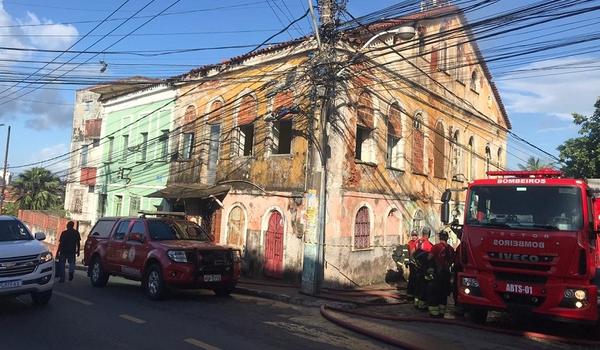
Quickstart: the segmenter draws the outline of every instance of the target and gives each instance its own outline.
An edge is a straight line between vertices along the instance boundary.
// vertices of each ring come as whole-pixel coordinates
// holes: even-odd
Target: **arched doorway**
[[[241,207],[237,206],[231,210],[228,220],[227,240],[227,244],[239,247],[243,246],[244,240],[244,230],[245,220],[243,211]]]
[[[268,226],[265,237],[265,258],[264,275],[275,278],[281,278],[283,274],[283,236],[284,232],[282,215],[277,211],[272,211],[269,217]]]

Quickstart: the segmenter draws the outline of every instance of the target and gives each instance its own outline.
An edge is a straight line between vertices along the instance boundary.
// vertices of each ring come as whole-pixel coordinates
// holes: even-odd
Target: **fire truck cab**
[[[476,180],[469,183],[466,196],[464,222],[461,228],[461,243],[457,250],[456,275],[457,300],[475,321],[485,321],[489,310],[529,312],[557,319],[592,323],[598,321],[598,289],[600,285],[600,261],[598,257],[600,200],[594,198],[592,191],[585,180],[565,178],[559,170],[543,169],[538,171],[489,171],[487,179]],[[442,221],[448,224],[451,193],[447,190],[442,199]]]

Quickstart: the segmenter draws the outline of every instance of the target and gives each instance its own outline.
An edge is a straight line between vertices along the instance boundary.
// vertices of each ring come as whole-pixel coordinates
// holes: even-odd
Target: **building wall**
[[[160,86],[123,96],[106,102],[102,128],[102,164],[100,176],[102,194],[106,196],[106,215],[137,215],[137,210],[155,210],[161,206],[162,199],[144,198],[149,194],[163,188],[167,181],[169,173],[169,163],[172,151],[169,147],[169,140],[172,136],[175,91],[165,86]],[[164,132],[168,137],[161,138]],[[120,211],[118,203],[120,197]],[[146,133],[146,142],[143,141]]]

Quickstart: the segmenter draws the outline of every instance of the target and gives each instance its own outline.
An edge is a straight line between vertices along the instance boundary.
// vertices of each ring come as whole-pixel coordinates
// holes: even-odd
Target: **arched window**
[[[470,85],[470,89],[478,93],[479,91],[480,84],[479,81],[480,80],[478,71],[474,69],[471,75]]]
[[[500,146],[497,151],[497,166],[499,170],[502,170],[503,166],[503,150]]]
[[[460,143],[460,134],[458,130],[456,130],[453,135],[452,140],[452,173],[453,179],[460,180],[459,174],[460,176],[462,173],[462,167],[461,163],[462,159],[462,151]]]
[[[394,237],[401,239],[401,217],[398,209],[394,208],[388,212],[386,226],[386,235]],[[403,242],[405,240],[402,238]]]
[[[424,26],[420,25],[417,29],[418,35],[418,53],[421,55],[425,53],[426,43],[426,29]]]
[[[465,44],[463,43],[458,43],[457,46],[457,51],[456,74],[457,80],[462,83],[464,83],[465,79],[465,51]]]
[[[293,135],[292,123],[293,115],[290,110],[293,106],[293,93],[289,89],[276,94],[273,101],[273,114],[275,118],[272,127],[272,135],[271,154],[290,154]]]
[[[468,162],[467,161],[468,168],[467,175],[469,176],[469,180],[474,180],[476,177],[476,168],[475,147],[475,141],[473,136],[469,138],[468,149],[469,147]]]
[[[368,208],[365,205],[358,210],[355,219],[354,244],[354,249],[365,249],[370,248],[370,216]]]
[[[424,173],[423,165],[424,161],[424,139],[423,122],[423,118],[420,113],[415,116],[413,123],[413,133],[412,172],[422,174]]]
[[[446,42],[442,42],[440,45],[439,62],[439,69],[444,71],[447,70],[448,66],[447,61],[447,46]],[[441,30],[440,33],[442,32]]]
[[[419,209],[415,213],[413,217],[412,224],[412,230],[416,231],[420,236],[421,232],[424,222],[423,224],[424,219],[424,215],[423,211]]]
[[[221,142],[221,124],[223,120],[224,111],[223,110],[223,101],[217,100],[211,104],[209,116],[207,122],[208,126],[207,151],[208,160],[207,163],[207,180],[208,184],[214,184],[216,177],[216,170],[220,152]]]
[[[445,178],[445,173],[444,169],[445,161],[445,134],[444,127],[442,122],[438,122],[436,126],[433,145],[434,147],[433,154],[434,152],[434,176],[438,178]]]
[[[402,142],[402,118],[401,107],[396,103],[394,103],[390,106],[387,124],[388,135],[387,144],[387,166],[396,169],[403,169],[402,159],[403,157]]]
[[[181,158],[185,160],[191,159],[194,152],[194,146],[196,137],[195,133],[196,129],[196,108],[190,104],[186,109],[183,123]]]
[[[491,159],[492,158],[491,154],[491,150],[489,144],[487,144],[485,149],[486,161],[486,171],[490,171]]]
[[[374,115],[373,104],[371,96],[368,92],[364,91],[359,96],[357,104],[357,119],[355,145],[355,159],[366,161],[374,161],[374,146],[372,138],[372,134],[374,127]]]
[[[257,100],[250,94],[246,94],[241,100],[237,119],[238,133],[238,141],[236,153],[240,156],[250,156],[253,154],[254,134],[254,122],[257,117]]]
[[[228,219],[227,240],[227,244],[240,247],[244,244],[245,233],[244,235],[245,217],[242,208],[236,206],[230,211]]]

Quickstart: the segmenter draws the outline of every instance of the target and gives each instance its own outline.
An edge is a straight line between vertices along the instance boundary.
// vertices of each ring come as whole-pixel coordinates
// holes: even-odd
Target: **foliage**
[[[5,203],[4,206],[2,214],[4,215],[8,215],[16,217],[18,216],[18,205],[15,203]]]
[[[30,210],[62,210],[64,194],[64,186],[58,177],[54,175],[47,169],[39,167],[35,167],[25,171],[17,176],[11,185],[12,187],[12,193],[16,200],[16,203],[19,209]]]
[[[596,178],[600,177],[600,96],[594,105],[595,111],[591,117],[584,116],[573,112],[574,123],[580,127],[579,133],[580,137],[572,138],[567,140],[557,148],[559,149],[561,162],[565,164],[563,170],[567,176],[579,178]]]
[[[517,164],[520,169],[520,170],[529,171],[539,170],[545,168],[551,168],[553,167],[552,163],[544,161],[539,158],[537,158],[532,156],[527,159],[527,160],[525,164]]]

